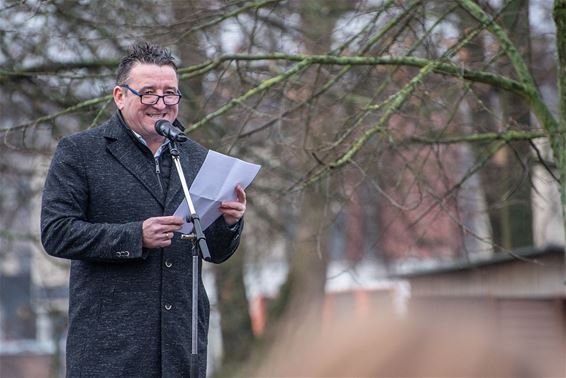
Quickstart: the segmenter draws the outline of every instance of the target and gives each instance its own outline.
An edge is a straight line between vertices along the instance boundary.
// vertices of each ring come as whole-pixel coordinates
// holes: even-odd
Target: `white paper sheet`
[[[222,201],[236,201],[237,197],[235,192],[235,188],[239,183],[244,189],[252,182],[261,167],[260,165],[254,164],[213,151],[209,150],[206,158],[191,186],[189,190],[194,207],[200,218],[203,231],[218,218],[221,214],[218,208]],[[185,219],[189,214],[188,204],[185,198],[179,206],[173,215],[181,217]],[[184,233],[190,233],[193,228],[192,223],[185,223],[183,227],[178,231]]]

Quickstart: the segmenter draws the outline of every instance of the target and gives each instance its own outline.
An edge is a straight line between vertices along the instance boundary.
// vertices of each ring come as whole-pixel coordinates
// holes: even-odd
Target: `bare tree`
[[[262,173],[251,189],[248,229],[243,258],[217,272],[221,306],[234,306],[239,313],[233,327],[223,326],[227,343],[242,326],[247,340],[251,339],[242,277],[246,262],[275,249],[282,250],[288,262],[289,274],[271,321],[306,304],[322,303],[329,259],[335,252],[348,260],[359,258],[342,250],[361,251],[391,264],[409,259],[471,257],[476,253],[511,252],[515,247],[532,243],[531,184],[534,167],[546,169],[561,193],[562,215],[566,209],[565,158],[564,48],[566,1],[555,0],[556,41],[529,28],[528,0],[510,0],[502,2],[460,0],[453,2],[393,1],[202,1],[155,3],[142,1],[133,13],[128,2],[112,2],[102,10],[94,3],[60,4],[51,2],[0,4],[0,86],[6,95],[0,98],[4,120],[0,121],[2,184],[14,189],[37,172],[20,162],[31,155],[46,162],[59,136],[98,125],[112,110],[110,92],[116,60],[132,40],[143,38],[170,46],[180,59],[181,88],[189,102],[182,117],[190,134],[209,147],[263,164]],[[1,256],[8,255],[10,241],[37,238],[35,233],[21,233],[10,225],[32,192],[12,189],[2,192]],[[560,93],[557,110],[545,93]],[[543,151],[534,141],[547,140],[551,150]],[[110,13],[123,15],[118,22],[109,19]],[[551,12],[539,3],[540,12]]]

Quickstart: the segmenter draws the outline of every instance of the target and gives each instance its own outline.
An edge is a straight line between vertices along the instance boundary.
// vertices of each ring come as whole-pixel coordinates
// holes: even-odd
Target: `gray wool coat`
[[[149,217],[171,215],[185,197],[175,167],[171,167],[169,186],[166,194],[162,191],[157,177],[154,158],[149,149],[137,141],[117,112],[110,120],[96,128],[60,139],[46,179],[42,200],[41,229],[42,242],[47,254],[72,260],[70,278],[69,322],[67,342],[67,377],[189,377],[191,353],[191,306],[192,262],[190,241],[181,240],[177,232],[170,247],[155,249],[142,248],[142,222]],[[220,263],[232,255],[238,246],[244,220],[229,228],[221,216],[205,232],[213,262]],[[207,337],[209,317],[209,302],[199,273],[198,329],[199,377],[205,377]],[[188,186],[192,183],[207,154],[207,149],[190,140],[180,145],[182,163]]]

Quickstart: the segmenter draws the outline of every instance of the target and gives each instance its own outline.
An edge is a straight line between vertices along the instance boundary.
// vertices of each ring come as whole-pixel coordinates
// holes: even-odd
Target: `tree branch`
[[[430,137],[412,137],[399,142],[405,144],[446,144],[471,143],[501,141],[509,142],[514,141],[528,141],[540,138],[547,137],[547,135],[543,130],[531,131],[516,131],[512,130],[512,131],[497,133],[492,132],[472,134],[470,135],[458,135],[440,138]]]
[[[491,32],[501,44],[503,50],[510,60],[513,67],[521,83],[524,91],[521,95],[531,104],[533,113],[535,114],[543,129],[547,130],[548,133],[559,131],[559,124],[546,105],[543,100],[524,60],[519,52],[504,30],[492,18],[488,16],[478,4],[471,0],[459,0],[459,4]],[[551,137],[551,141],[556,159],[558,157],[557,151],[561,147]]]
[[[4,139],[6,139],[10,132],[16,131],[18,130],[36,126],[40,123],[43,122],[51,121],[58,117],[62,115],[73,113],[82,110],[91,106],[110,101],[113,97],[111,94],[106,96],[100,97],[89,100],[84,101],[73,106],[67,108],[59,112],[44,116],[40,117],[33,121],[15,126],[6,128],[0,128],[0,133],[4,133]]]
[[[207,28],[215,25],[227,19],[232,18],[236,16],[249,10],[256,10],[263,7],[281,2],[281,0],[264,0],[266,1],[254,2],[246,5],[231,12],[225,14],[201,25],[196,26],[186,31],[178,36],[177,39],[181,40],[189,34],[193,32]]]
[[[270,54],[258,54],[254,55],[244,54],[229,54],[221,56],[212,61],[206,62],[197,66],[198,68],[191,67],[178,71],[182,73],[198,71],[200,75],[216,67],[223,62],[228,61],[239,61],[280,60],[301,62],[307,59],[313,64],[345,66],[353,66],[357,65],[370,66],[388,65],[401,66],[409,66],[423,68],[432,62],[436,63],[433,72],[440,74],[464,79],[470,81],[484,83],[519,94],[523,97],[527,97],[529,91],[521,83],[507,77],[490,72],[474,70],[448,63],[410,56],[397,57],[393,56],[374,57],[358,56],[304,55],[300,54],[296,55],[279,53],[274,53]],[[181,76],[182,80],[187,77]]]
[[[397,112],[416,88],[426,76],[435,70],[438,66],[442,64],[442,59],[431,61],[424,67],[419,72],[414,78],[400,90],[385,100],[386,106],[383,114],[379,120],[374,126],[362,133],[360,137],[353,141],[346,151],[331,163],[320,169],[311,176],[294,185],[295,186],[300,183],[299,187],[303,188],[314,183],[326,175],[332,170],[348,164],[374,134],[384,131],[386,125],[392,115]],[[477,35],[481,29],[476,29],[445,52],[442,58],[447,59],[451,57],[467,43]]]
[[[264,81],[256,87],[248,91],[244,94],[232,100],[214,112],[210,113],[199,121],[187,128],[187,132],[192,132],[205,124],[209,121],[227,112],[251,97],[268,89],[278,84],[309,67],[314,63],[308,58],[306,58],[287,71],[270,79]]]
[[[98,60],[94,61],[71,62],[59,63],[53,63],[43,64],[30,68],[19,70],[11,71],[3,69],[0,69],[0,83],[8,81],[16,81],[28,78],[32,78],[41,75],[54,75],[62,71],[66,71],[80,69],[88,69],[90,70],[104,68],[114,69],[119,64],[118,60]]]

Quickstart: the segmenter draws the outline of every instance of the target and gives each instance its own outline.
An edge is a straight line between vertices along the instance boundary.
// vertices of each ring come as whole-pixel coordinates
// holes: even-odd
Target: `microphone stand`
[[[195,210],[186,182],[180,161],[180,153],[177,145],[176,138],[171,138],[169,147],[171,155],[177,171],[189,209],[189,214],[186,221],[193,223],[193,233],[180,235],[182,240],[191,240],[192,244],[192,311],[191,324],[192,328],[191,339],[191,378],[198,378],[199,365],[198,346],[198,285],[199,263],[199,256],[207,261],[211,260],[205,237],[201,226],[200,219]]]

